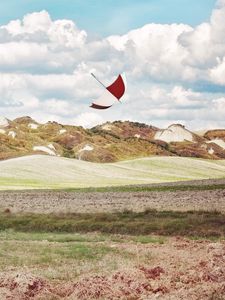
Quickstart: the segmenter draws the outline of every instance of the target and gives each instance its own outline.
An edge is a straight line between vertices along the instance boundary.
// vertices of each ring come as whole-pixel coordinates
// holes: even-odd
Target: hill
[[[49,122],[45,124],[40,124],[31,118],[27,116],[12,120],[2,117],[0,119],[0,160],[26,155],[39,154],[48,154],[48,155],[65,157],[94,162],[113,162],[151,156],[170,156],[193,157],[209,159],[225,159],[225,130],[214,130],[208,131],[202,136],[190,131],[180,124],[172,124],[166,129],[160,129],[150,125],[136,122],[123,121],[108,122],[90,129],[85,129],[79,126],[63,125],[56,122]]]
[[[18,189],[41,188],[65,188],[74,187],[72,188],[106,186],[136,184],[141,184],[201,179],[216,178],[225,178],[225,161],[220,161],[216,160],[212,161],[199,159],[174,157],[152,157],[114,163],[101,164],[44,155],[33,155],[1,161],[0,166],[1,171],[0,176],[0,189]]]

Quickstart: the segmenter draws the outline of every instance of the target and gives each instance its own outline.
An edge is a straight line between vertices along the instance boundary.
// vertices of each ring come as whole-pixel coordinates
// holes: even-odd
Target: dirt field
[[[76,192],[54,191],[24,191],[0,192],[0,209],[4,210],[8,208],[12,212],[54,213],[65,212],[111,212],[127,210],[142,211],[146,209],[173,210],[185,211],[190,210],[216,210],[221,212],[225,212],[225,189],[221,188],[215,189],[215,185],[225,185],[225,179],[217,180],[204,180],[162,184],[143,186],[146,187],[158,187],[160,188],[169,186],[174,187],[174,191],[154,191],[132,192]],[[205,186],[214,185],[214,188],[210,190],[181,190],[175,190],[181,186]]]

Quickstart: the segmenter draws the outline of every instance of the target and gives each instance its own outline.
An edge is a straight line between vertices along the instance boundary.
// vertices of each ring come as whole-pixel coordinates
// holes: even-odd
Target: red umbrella
[[[120,101],[120,98],[124,95],[126,88],[126,81],[125,74],[119,74],[117,78],[112,84],[107,87],[92,73],[91,74],[104,88],[105,89],[102,95],[92,103],[90,107],[97,109],[106,109],[112,106],[115,102]]]

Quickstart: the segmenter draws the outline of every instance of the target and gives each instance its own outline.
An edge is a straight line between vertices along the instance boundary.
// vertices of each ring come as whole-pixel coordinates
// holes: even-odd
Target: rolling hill
[[[225,178],[225,160],[205,160],[192,158],[170,157],[158,157],[144,158],[113,163],[101,164],[66,158],[43,155],[27,156],[6,160],[0,162],[0,190],[42,188],[46,189],[51,188],[71,188],[109,186],[136,184],[144,184],[176,181],[202,179],[215,178]]]

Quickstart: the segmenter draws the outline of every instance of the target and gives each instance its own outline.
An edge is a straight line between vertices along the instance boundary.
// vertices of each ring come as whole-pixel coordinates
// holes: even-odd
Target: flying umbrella
[[[106,109],[111,107],[115,102],[120,101],[120,98],[124,95],[126,87],[126,81],[125,74],[119,74],[116,80],[110,85],[106,87],[93,73],[90,74],[104,87],[104,91],[102,95],[92,103],[90,107],[97,109]]]

